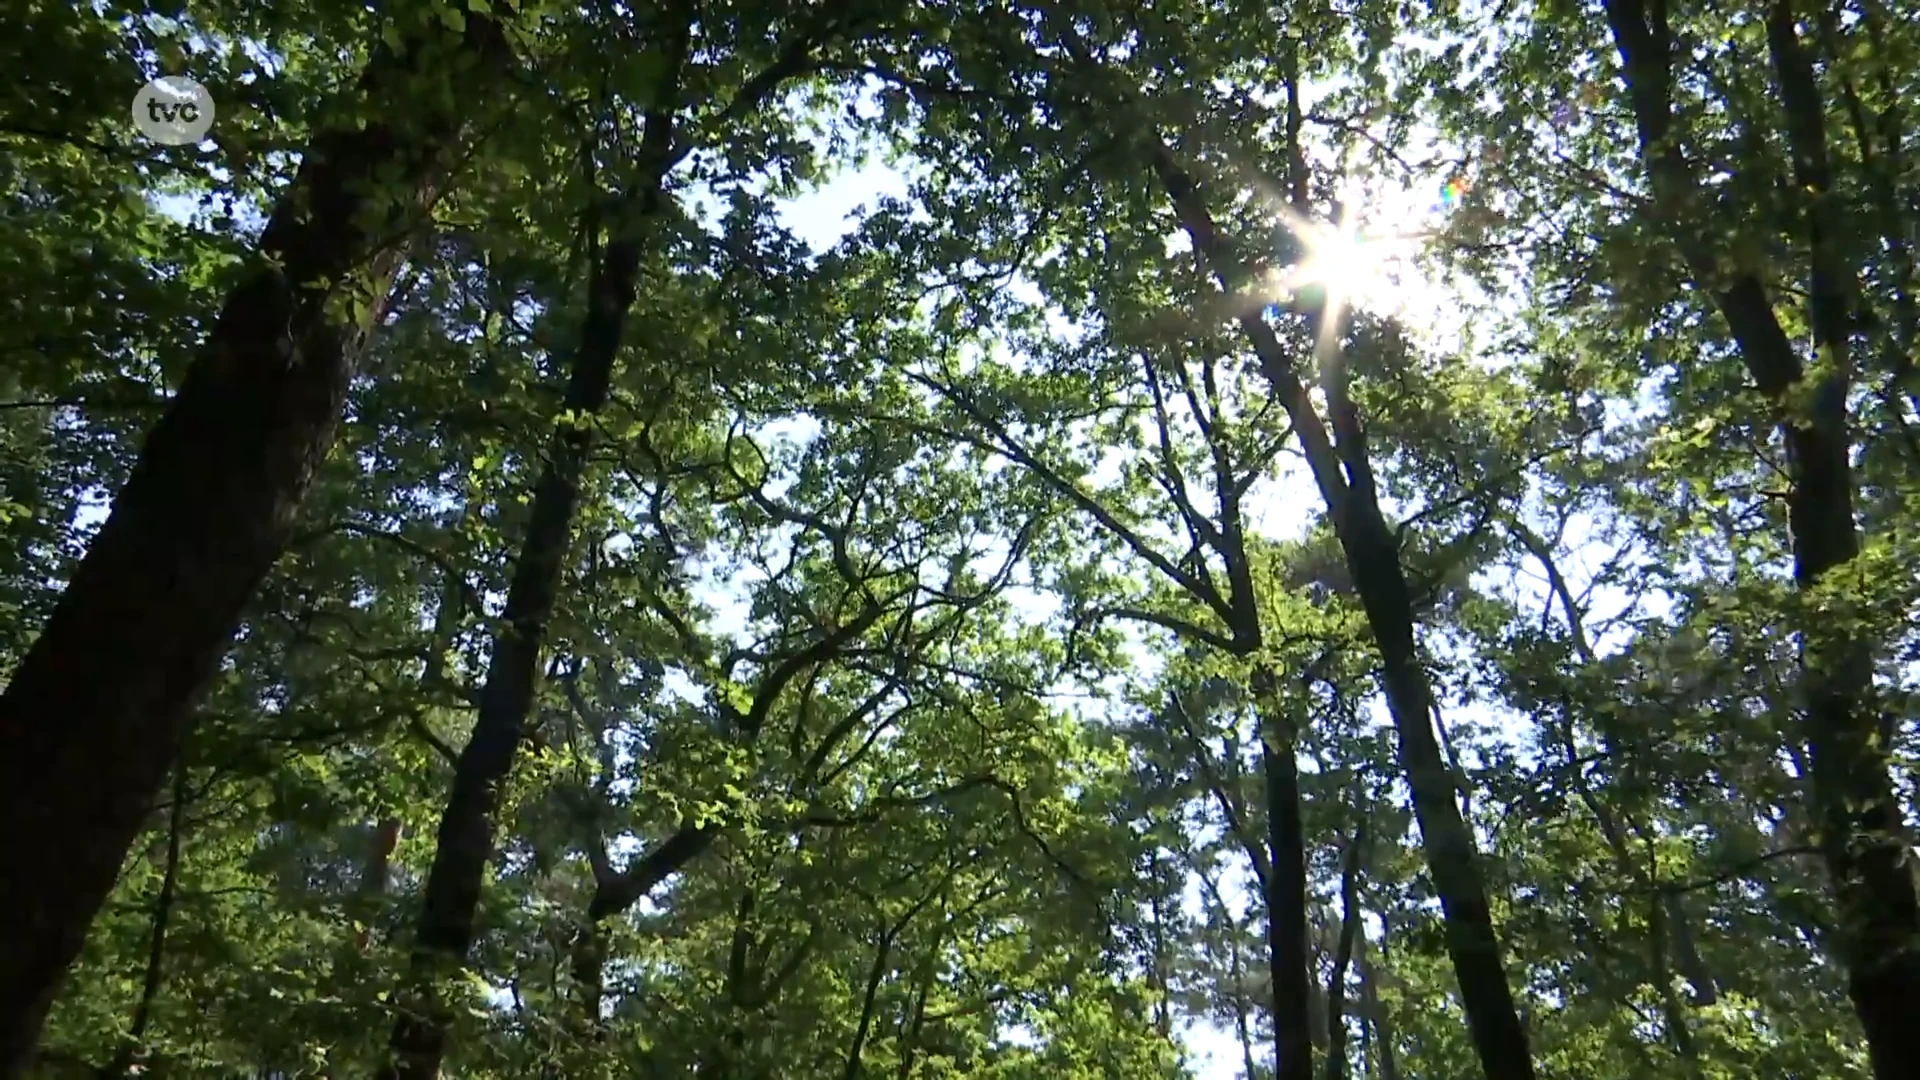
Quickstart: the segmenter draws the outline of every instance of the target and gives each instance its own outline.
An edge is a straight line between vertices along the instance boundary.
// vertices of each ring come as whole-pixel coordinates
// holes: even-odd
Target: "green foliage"
[[[1603,13],[1577,5],[1175,2],[751,4],[698,7],[678,129],[690,151],[648,222],[611,405],[592,417],[559,408],[599,252],[637,230],[614,197],[639,181],[677,5],[513,5],[520,80],[406,259],[298,527],[201,702],[173,796],[135,847],[44,1034],[43,1067],[143,1065],[152,1075],[340,1075],[379,1068],[442,806],[477,699],[550,433],[577,424],[596,440],[523,754],[505,796],[448,1058],[452,1075],[1094,1078],[1270,1076],[1275,1009],[1262,878],[1273,856],[1262,747],[1298,762],[1317,1045],[1339,996],[1350,1074],[1452,1078],[1477,1067],[1432,880],[1378,687],[1379,650],[1331,517],[1293,451],[1300,430],[1235,320],[1260,310],[1304,383],[1347,389],[1397,538],[1444,742],[1540,1076],[1869,1075],[1810,804],[1800,635],[1811,626],[1867,643],[1892,779],[1911,817],[1920,530],[1914,529],[1920,196],[1911,114],[1920,98],[1920,36],[1911,10],[1864,2],[1802,16],[1819,67],[1843,262],[1857,307],[1849,433],[1864,551],[1808,589],[1794,588],[1780,419],[1752,382],[1642,165],[1630,95]],[[0,132],[0,673],[21,657],[211,320],[299,151],[403,17],[461,26],[455,7],[34,4],[0,22],[20,48]],[[1677,128],[1718,257],[1766,284],[1781,328],[1804,344],[1811,244],[1759,22],[1738,4],[1675,11]],[[1345,191],[1472,176],[1465,203],[1429,243],[1416,311],[1354,311],[1334,328],[1338,372],[1282,296],[1227,296],[1184,238],[1143,132],[1150,126],[1197,181],[1238,257],[1263,272],[1299,261],[1284,212],[1295,175],[1317,214]],[[206,81],[220,106],[215,149],[149,147],[125,131],[125,97],[163,68]],[[905,180],[822,252],[796,234],[841,204],[818,194],[884,157]],[[620,911],[590,918],[597,898],[696,832],[704,845]],[[1420,333],[1432,306],[1472,308],[1466,334]],[[1192,1023],[1229,1048],[1207,1071],[1192,1051]],[[1069,24],[1100,63],[1089,68],[1059,44]],[[744,96],[768,70],[791,80],[763,102]]]

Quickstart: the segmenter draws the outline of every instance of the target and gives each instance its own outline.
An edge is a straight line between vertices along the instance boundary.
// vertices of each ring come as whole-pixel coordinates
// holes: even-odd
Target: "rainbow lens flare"
[[[1456,176],[1445,182],[1441,187],[1440,196],[1441,206],[1450,209],[1461,202],[1469,189],[1469,185],[1463,177]]]

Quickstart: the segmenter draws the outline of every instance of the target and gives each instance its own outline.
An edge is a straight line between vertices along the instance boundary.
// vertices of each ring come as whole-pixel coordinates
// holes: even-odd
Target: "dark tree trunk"
[[[494,814],[524,735],[538,683],[540,652],[559,591],[587,457],[588,427],[569,422],[553,434],[550,458],[536,484],[528,532],[519,554],[473,730],[459,758],[440,825],[415,940],[411,978],[414,999],[397,1023],[393,1037],[394,1064],[386,1076],[437,1077],[449,1020],[433,983],[464,963],[472,938],[486,864],[493,854]],[[565,397],[565,410],[586,416],[598,411],[606,399],[624,317],[633,299],[639,256],[637,244],[611,244],[606,261],[595,270],[593,296],[583,346]]]
[[[187,795],[185,769],[176,768],[171,804],[169,809],[166,860],[161,887],[156,897],[141,995],[132,1014],[127,1037],[112,1064],[102,1073],[106,1077],[117,1080],[127,1075],[141,1051],[146,1032],[150,1024],[153,1007],[164,981],[165,943],[177,891]]]
[[[546,463],[535,485],[527,531],[515,567],[471,734],[460,755],[438,830],[413,949],[406,1000],[391,1037],[391,1057],[381,1076],[394,1080],[438,1077],[452,1018],[444,1000],[443,979],[464,966],[475,932],[475,918],[494,841],[494,815],[532,714],[547,626],[558,600],[591,442],[591,419],[607,402],[628,315],[634,301],[645,231],[665,204],[664,182],[675,159],[675,119],[691,24],[677,26],[656,101],[647,114],[639,152],[640,184],[634,195],[634,214],[593,266],[579,348],[562,406],[567,418],[555,424]]]
[[[1668,1036],[1676,1053],[1687,1065],[1691,1075],[1698,1075],[1695,1046],[1682,1002],[1672,985],[1666,906],[1663,897],[1656,894],[1648,897],[1649,913],[1647,917],[1649,969],[1655,987],[1660,997],[1664,1021]]]
[[[1399,757],[1411,791],[1426,857],[1442,907],[1447,948],[1455,969],[1476,1049],[1489,1080],[1531,1080],[1533,1073],[1526,1033],[1516,1010],[1493,924],[1475,842],[1456,799],[1456,784],[1433,731],[1430,688],[1416,652],[1408,591],[1393,537],[1382,516],[1369,481],[1350,489],[1340,531],[1381,654],[1386,694],[1399,739]]]
[[[1155,1032],[1163,1039],[1170,1038],[1172,1031],[1171,1003],[1168,992],[1167,951],[1163,904],[1161,893],[1162,882],[1161,851],[1156,847],[1152,853],[1149,873],[1152,891],[1149,897],[1151,939],[1149,963],[1149,984],[1155,995],[1153,1006]]]
[[[878,991],[884,980],[893,943],[894,928],[883,926],[864,991],[860,1016],[847,1055],[843,1071],[843,1080],[858,1080],[863,1070],[862,1059],[875,1014]]]
[[[1882,1080],[1920,1075],[1920,902],[1909,866],[1904,816],[1888,772],[1895,725],[1874,694],[1872,645],[1844,629],[1845,619],[1808,627],[1801,646],[1807,698],[1806,738],[1812,761],[1811,786],[1822,851],[1837,894],[1842,952],[1849,970],[1849,992],[1868,1038],[1874,1072]],[[1794,12],[1788,0],[1775,0],[1766,23],[1798,184],[1808,194],[1807,225],[1812,261],[1809,283],[1812,328],[1819,359],[1828,369],[1814,384],[1812,416],[1787,424],[1791,488],[1788,503],[1797,585],[1806,590],[1858,555],[1861,543],[1855,526],[1846,397],[1850,379],[1848,271],[1838,251],[1821,100],[1810,59],[1798,41]],[[1783,404],[1806,373],[1783,366],[1758,364],[1748,361],[1763,391]]]
[[[1695,1007],[1707,1007],[1719,1002],[1717,984],[1697,947],[1688,910],[1683,897],[1676,893],[1670,893],[1665,900],[1669,924],[1672,931],[1675,961],[1680,973],[1692,986],[1690,1001]]]
[[[640,238],[624,234],[613,241],[593,270],[579,351],[562,406],[571,419],[558,424],[550,440],[548,460],[536,482],[527,532],[515,566],[472,733],[461,753],[437,833],[436,854],[429,873],[410,966],[408,1000],[395,1025],[385,1078],[437,1078],[451,1021],[439,983],[464,964],[475,932],[475,916],[494,843],[494,815],[527,727],[537,689],[546,630],[558,598],[588,456],[591,427],[583,420],[599,412],[608,398],[628,312],[634,301],[642,250]],[[654,219],[665,197],[662,188],[673,151],[673,128],[681,54],[672,55],[663,103],[648,115],[641,153],[646,185],[637,198],[640,223]]]
[[[1366,941],[1363,934],[1359,942],[1358,966],[1361,978],[1361,1003],[1371,1037],[1380,1080],[1399,1080],[1399,1076],[1393,1026],[1379,995],[1377,970],[1366,957]]]
[[[656,886],[687,865],[710,848],[717,834],[715,828],[688,826],[682,828],[625,871],[598,883],[588,911],[589,920],[599,921],[628,910]]]
[[[0,832],[8,838],[8,857],[0,863],[0,1076],[13,1076],[26,1062],[57,989],[175,760],[196,696],[218,667],[247,602],[289,539],[299,504],[333,439],[351,374],[400,263],[403,240],[439,187],[447,152],[460,142],[473,102],[439,92],[452,59],[476,60],[461,76],[472,87],[498,84],[512,56],[493,20],[470,12],[455,43],[415,41],[400,54],[381,46],[361,83],[378,121],[316,136],[262,233],[256,267],[236,286],[166,413],[147,435],[139,460],[48,622],[22,661],[0,702]]]
[[[1819,366],[1812,374],[1782,328],[1763,282],[1723,264],[1674,123],[1671,92],[1673,41],[1661,0],[1606,0],[1608,20],[1623,66],[1654,202],[1664,213],[1692,275],[1712,296],[1757,387],[1773,404],[1785,437],[1790,488],[1787,503],[1796,585],[1806,591],[1857,556],[1861,547],[1854,519],[1847,395],[1850,383],[1849,269],[1837,244],[1825,133],[1825,105],[1790,2],[1774,0],[1765,24],[1797,190],[1805,200],[1809,317]],[[1889,776],[1892,721],[1874,693],[1872,647],[1842,617],[1808,621],[1800,627],[1804,740],[1811,757],[1809,797],[1839,916],[1835,943],[1848,971],[1849,993],[1867,1037],[1874,1073],[1881,1080],[1912,1075],[1920,1055],[1920,900],[1908,865],[1903,813]]]
[[[572,950],[572,975],[583,1028],[584,1042],[599,1042],[606,1035],[601,1014],[605,990],[604,969],[606,958],[606,942],[598,922],[588,919],[580,928]]]
[[[1259,366],[1287,413],[1330,515],[1382,659],[1382,683],[1398,738],[1401,767],[1409,786],[1429,868],[1442,905],[1447,943],[1476,1051],[1488,1080],[1532,1080],[1534,1074],[1527,1037],[1509,986],[1473,839],[1456,798],[1456,786],[1433,730],[1434,702],[1416,647],[1412,596],[1399,560],[1397,540],[1381,510],[1358,420],[1337,379],[1326,387],[1334,429],[1331,434],[1296,371],[1290,355],[1260,311],[1250,311],[1238,320],[1256,355]],[[1155,129],[1141,125],[1150,167],[1169,195],[1181,225],[1228,295],[1241,295],[1253,277],[1229,240],[1221,234],[1198,187]],[[1093,63],[1081,44],[1077,52],[1082,63]],[[1322,343],[1338,346],[1317,326]],[[1335,354],[1323,366],[1338,366]]]
[[[1361,931],[1360,916],[1359,876],[1365,862],[1366,847],[1370,835],[1365,817],[1358,817],[1345,857],[1341,882],[1342,915],[1339,940],[1328,987],[1326,1080],[1346,1080],[1348,1068],[1345,1011],[1346,979]]]
[[[1310,1004],[1310,953],[1307,903],[1309,887],[1292,722],[1283,714],[1270,671],[1256,672],[1254,686],[1262,728],[1262,764],[1267,793],[1270,864],[1267,885],[1269,959],[1274,1001],[1275,1073],[1278,1080],[1313,1080],[1313,1035]]]

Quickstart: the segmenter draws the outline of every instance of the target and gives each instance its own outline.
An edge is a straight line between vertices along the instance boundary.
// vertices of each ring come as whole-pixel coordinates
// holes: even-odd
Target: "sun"
[[[1355,229],[1323,226],[1307,231],[1305,238],[1305,258],[1294,269],[1292,277],[1296,287],[1318,285],[1328,292],[1330,301],[1337,297],[1344,302],[1375,285],[1382,269],[1380,254]]]
[[[1350,307],[1388,316],[1404,314],[1415,292],[1406,287],[1404,271],[1417,248],[1417,236],[1398,230],[1300,219],[1289,213],[1285,224],[1305,249],[1300,261],[1278,273],[1276,285],[1286,297],[1311,302],[1333,316]]]
[[[1489,301],[1484,292],[1453,273],[1431,274],[1442,265],[1432,262],[1430,244],[1445,233],[1447,217],[1462,208],[1470,182],[1455,170],[1442,181],[1437,174],[1392,182],[1351,176],[1340,184],[1331,215],[1298,212],[1278,189],[1257,181],[1253,191],[1289,239],[1286,264],[1253,283],[1254,303],[1318,314],[1317,349],[1330,347],[1350,311],[1393,321],[1413,337],[1438,348],[1456,348],[1464,340],[1475,310]]]

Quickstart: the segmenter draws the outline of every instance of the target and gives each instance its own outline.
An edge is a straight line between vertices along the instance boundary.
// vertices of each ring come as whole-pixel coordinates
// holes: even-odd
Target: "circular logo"
[[[164,145],[176,146],[196,144],[205,138],[214,122],[215,108],[211,95],[201,83],[183,76],[165,76],[144,85],[133,100],[132,117],[136,127],[145,137]]]

